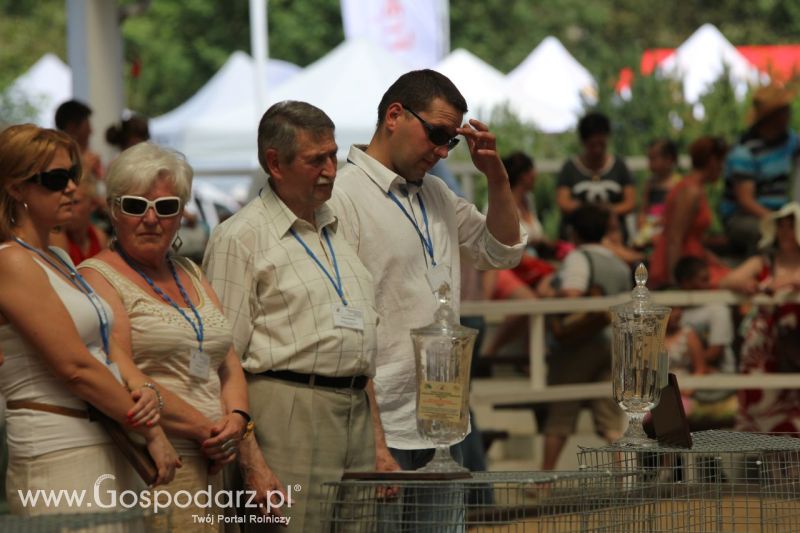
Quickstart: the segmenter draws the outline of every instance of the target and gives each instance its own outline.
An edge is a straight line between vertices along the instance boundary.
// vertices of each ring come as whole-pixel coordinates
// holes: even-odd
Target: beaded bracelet
[[[140,388],[148,388],[154,391],[158,402],[158,407],[159,411],[163,410],[164,405],[164,401],[162,396],[160,392],[153,382],[144,382]]]

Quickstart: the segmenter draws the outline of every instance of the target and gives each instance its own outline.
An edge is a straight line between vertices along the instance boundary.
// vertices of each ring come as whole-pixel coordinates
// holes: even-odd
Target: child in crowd
[[[655,236],[661,233],[663,216],[666,204],[667,195],[680,180],[681,176],[676,170],[678,159],[677,145],[671,140],[665,138],[652,141],[647,149],[648,164],[651,175],[644,184],[640,207],[637,216],[637,224],[638,232],[634,240],[634,245],[640,248],[649,246]]]

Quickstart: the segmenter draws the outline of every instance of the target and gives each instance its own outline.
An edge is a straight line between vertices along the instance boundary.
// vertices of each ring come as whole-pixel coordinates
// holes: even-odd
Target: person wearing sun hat
[[[800,305],[795,297],[800,287],[800,203],[790,202],[761,220],[762,237],[760,243],[761,253],[745,261],[720,282],[720,287],[751,295],[762,293],[775,296],[774,305],[753,305],[743,320],[741,328],[743,338],[739,354],[739,372],[746,374],[761,374],[771,372],[800,372],[800,352],[797,348],[800,343]],[[792,388],[771,390],[745,389],[739,391],[739,409],[735,429],[740,431],[797,434],[800,430],[800,388]]]
[[[730,242],[740,247],[741,254],[748,257],[756,252],[760,234],[759,221],[788,202],[792,191],[797,185],[792,183],[797,167],[797,158],[800,151],[800,140],[796,132],[790,129],[791,107],[797,90],[775,83],[756,89],[748,119],[749,126],[737,145],[729,152],[725,170],[725,192],[720,205],[720,210]]]

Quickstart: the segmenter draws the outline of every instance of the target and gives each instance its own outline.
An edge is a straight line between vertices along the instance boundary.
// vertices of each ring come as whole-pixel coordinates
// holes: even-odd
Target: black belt
[[[350,377],[332,377],[313,374],[306,374],[283,370],[275,371],[273,369],[259,373],[259,375],[271,378],[313,386],[336,388],[350,388],[360,390],[365,388],[369,378],[363,375]]]

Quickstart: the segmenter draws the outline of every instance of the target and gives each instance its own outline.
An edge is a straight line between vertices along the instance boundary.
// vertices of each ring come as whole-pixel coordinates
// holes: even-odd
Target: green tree
[[[0,90],[4,89],[16,78],[22,74],[43,55],[49,52],[58,55],[62,60],[66,60],[66,16],[64,8],[64,0],[44,0],[33,2],[22,0],[0,0],[0,34],[2,41],[0,48]]]
[[[245,1],[219,2],[207,0],[154,0],[143,14],[125,19],[122,27],[127,60],[140,62],[141,70],[137,79],[128,75],[127,84],[129,106],[147,115],[159,115],[177,106],[196,92],[224,63],[232,52],[239,50],[250,52],[249,4]],[[271,57],[282,59],[304,66],[319,58],[343,40],[343,34],[338,1],[334,0],[296,1],[284,0],[269,0],[268,7],[269,52]]]

